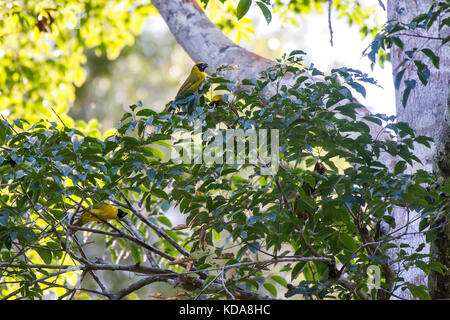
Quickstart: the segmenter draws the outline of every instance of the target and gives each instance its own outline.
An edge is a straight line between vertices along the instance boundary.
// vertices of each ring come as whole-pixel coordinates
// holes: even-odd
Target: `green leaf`
[[[290,52],[289,56],[292,57],[290,56],[301,55],[299,56],[303,55],[307,55],[305,54],[307,53],[302,50],[292,50],[294,51]]]
[[[125,144],[127,148],[133,148],[139,145],[139,140],[133,137],[127,136],[126,136],[122,138],[124,143]]]
[[[5,125],[3,121],[0,121],[0,144],[3,144],[6,138],[6,129]]]
[[[428,14],[427,13],[424,13],[420,14],[411,20],[412,23],[418,23],[428,18]]]
[[[446,272],[447,268],[444,264],[437,262],[436,262],[433,261],[428,263],[429,268],[436,272],[440,273],[441,275],[445,275],[445,270]]]
[[[166,192],[159,188],[155,187],[153,187],[151,191],[151,193],[159,198],[162,198],[168,201],[169,201],[169,198]]]
[[[439,69],[439,64],[440,58],[437,56],[436,56],[432,50],[428,48],[425,48],[421,50],[424,54],[430,58],[433,64],[436,69]]]
[[[364,116],[363,118],[380,126],[382,126],[382,121],[378,117],[370,116]]]
[[[141,258],[140,251],[140,247],[134,244],[132,244],[130,245],[131,249],[131,253],[135,264],[140,263]]]
[[[154,111],[150,109],[143,109],[139,111],[135,114],[138,116],[145,116],[156,115],[158,114]]]
[[[399,175],[397,174],[403,173],[406,168],[406,162],[402,160],[397,162],[394,168],[394,174]]]
[[[270,278],[284,287],[287,287],[288,283],[286,279],[284,277],[277,275],[275,275]]]
[[[258,290],[259,288],[259,283],[256,281],[252,279],[246,279],[244,278],[243,280],[247,285],[251,287],[255,290]]]
[[[339,242],[346,248],[353,252],[356,251],[358,246],[357,245],[356,241],[352,237],[345,233],[341,233],[339,237]]]
[[[441,46],[442,44],[442,46],[448,42],[450,42],[450,36],[447,36],[442,42]]]
[[[419,298],[421,300],[431,300],[431,298],[428,292],[427,287],[423,285],[417,286],[413,284],[409,283],[408,282],[407,286],[411,293],[415,298]]]
[[[215,276],[213,275],[210,276],[208,276],[204,281],[204,287],[209,283],[218,277]]]
[[[164,154],[162,150],[156,147],[142,147],[141,150],[144,155],[151,157],[156,157],[162,160],[164,159]]]
[[[419,260],[415,262],[415,265],[423,271],[427,275],[429,275],[430,268],[429,267],[424,261]]]
[[[429,29],[437,19],[440,14],[440,10],[437,10],[433,12],[426,25],[426,30],[428,31]],[[444,20],[446,20],[445,18]],[[448,18],[447,19],[448,21]]]
[[[300,262],[295,265],[291,273],[291,280],[292,280],[296,279],[299,274],[303,271],[306,266],[308,262],[306,261],[302,261],[304,262]]]
[[[411,87],[406,87],[403,93],[402,100],[402,106],[405,107],[411,91]]]
[[[271,24],[270,23],[272,19],[272,15],[270,11],[265,4],[259,1],[256,2],[256,3],[260,8],[267,22],[267,24]]]
[[[252,1],[250,0],[240,0],[238,5],[236,15],[239,21],[242,17],[244,17],[245,15],[248,11],[251,5]]]
[[[427,84],[428,78],[429,78],[431,73],[426,64],[425,64],[419,60],[414,60],[414,64],[416,65],[417,69],[417,74],[419,79],[425,87]]]
[[[265,283],[263,286],[272,296],[276,297],[277,295],[277,290],[275,286],[273,284],[269,283]]]
[[[400,84],[406,70],[407,69],[402,69],[401,71],[396,74],[394,84],[396,90],[398,90],[400,86]]]
[[[419,225],[419,231],[422,231],[429,226],[430,222],[428,218],[423,218],[425,219],[420,220]]]
[[[442,188],[442,192],[444,192],[448,194],[450,194],[450,179],[446,179],[445,184]]]
[[[130,117],[132,117],[132,113],[128,112],[126,112],[122,117],[120,121],[122,122],[123,121]]]
[[[415,138],[415,142],[416,142],[423,145],[428,146],[426,147],[430,148],[430,142],[434,141],[433,140],[432,138],[425,136],[419,136]]]
[[[366,91],[364,87],[360,84],[356,82],[349,82],[349,85],[352,87],[359,93],[364,97],[366,97]]]
[[[391,39],[394,43],[398,47],[402,50],[403,50],[404,46],[402,41],[397,37],[391,37]]]
[[[172,227],[172,223],[171,223],[170,219],[165,216],[160,216],[156,219],[159,221],[170,228]]]
[[[52,258],[52,253],[51,251],[44,248],[36,248],[35,250],[46,264],[51,264]]]

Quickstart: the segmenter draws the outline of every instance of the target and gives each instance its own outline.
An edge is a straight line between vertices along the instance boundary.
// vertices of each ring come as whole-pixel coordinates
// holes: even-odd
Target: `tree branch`
[[[172,245],[181,253],[185,256],[190,257],[191,257],[190,253],[188,252],[183,248],[166,233],[161,229],[157,226],[144,217],[139,211],[135,209],[131,203],[125,196],[121,190],[119,190],[120,193],[127,203],[126,204],[115,199],[111,197],[110,200],[116,204],[132,211],[138,218],[152,229],[160,236],[166,240]]]
[[[333,45],[333,31],[331,21],[332,2],[332,0],[329,0],[328,18],[328,22],[330,37],[330,43],[332,47]]]
[[[72,225],[71,228],[73,229],[95,233],[107,235],[115,237],[125,238],[141,246],[147,250],[148,250],[161,256],[162,257],[167,259],[171,261],[175,260],[175,258],[156,248],[148,244],[141,240],[128,235],[119,230],[118,233],[115,233],[101,230],[82,227]]]
[[[275,64],[273,61],[260,56],[241,47],[232,41],[219,29],[210,20],[195,0],[186,1],[184,0],[152,0],[152,3],[166,22],[170,30],[180,44],[195,62],[201,61],[208,63],[209,67],[205,70],[209,73],[213,72],[222,65],[230,65],[235,64],[239,65],[239,70],[225,71],[228,79],[237,81],[247,78],[253,78],[258,77],[260,72]]]

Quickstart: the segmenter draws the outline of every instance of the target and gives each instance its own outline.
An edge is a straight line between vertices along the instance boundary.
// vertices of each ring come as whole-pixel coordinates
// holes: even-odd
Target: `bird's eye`
[[[209,66],[205,63],[199,63],[197,65],[196,63],[196,67],[201,71],[203,71]]]

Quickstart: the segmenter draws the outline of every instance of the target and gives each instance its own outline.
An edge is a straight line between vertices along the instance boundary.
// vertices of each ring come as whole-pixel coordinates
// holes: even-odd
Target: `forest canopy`
[[[423,163],[414,151],[417,146],[432,148],[433,138],[416,133],[408,123],[383,114],[372,114],[360,100],[366,96],[367,87],[380,85],[370,75],[349,66],[323,71],[306,62],[308,55],[300,49],[288,52],[252,77],[236,78],[243,66],[224,64],[210,71],[196,90],[188,90],[160,106],[149,106],[138,100],[120,114],[117,126],[100,130],[98,119],[76,120],[69,114],[82,84],[89,83],[89,66],[102,57],[112,62],[134,45],[145,19],[158,13],[156,2],[117,1],[66,1],[8,1],[0,6],[1,105],[0,136],[0,282],[2,299],[40,299],[50,296],[60,299],[139,299],[176,297],[180,299],[251,299],[274,298],[314,299],[391,299],[407,289],[414,298],[431,299],[429,288],[399,276],[395,268],[418,268],[428,275],[433,272],[445,275],[448,268],[425,249],[425,242],[415,247],[406,238],[420,232],[429,244],[438,238],[448,215],[449,181],[423,169],[408,170]],[[399,33],[448,27],[448,5],[438,1],[408,24],[389,22],[383,27],[374,20],[371,9],[352,1],[211,1],[198,2],[218,28],[238,40],[257,34],[250,17],[260,14],[268,25],[275,18],[295,26],[312,11],[322,14],[331,10],[372,40],[365,57],[383,66],[392,47],[404,48]],[[402,91],[402,106],[406,108],[414,90],[427,85],[431,72],[441,67],[440,58],[425,45],[409,52],[393,83]],[[96,205],[107,203],[127,214],[113,219],[98,217]],[[398,225],[391,214],[400,208],[408,214],[407,224]],[[93,215],[89,223],[77,223],[85,213]],[[323,22],[330,25],[330,43],[333,36],[331,20]],[[419,223],[417,230],[408,227],[411,222]],[[438,40],[445,46],[448,37]],[[128,279],[130,273],[138,277]]]

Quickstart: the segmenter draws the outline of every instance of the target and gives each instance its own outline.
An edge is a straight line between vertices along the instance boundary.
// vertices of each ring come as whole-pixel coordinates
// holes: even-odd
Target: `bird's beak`
[[[204,72],[203,71],[208,67],[208,64],[204,63],[202,63],[199,67],[200,71]]]

